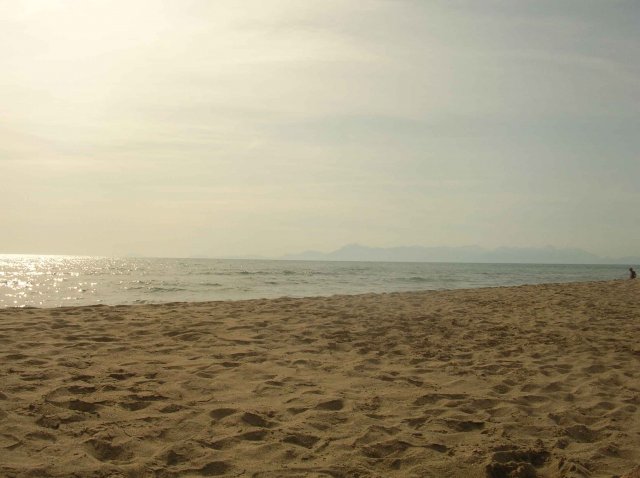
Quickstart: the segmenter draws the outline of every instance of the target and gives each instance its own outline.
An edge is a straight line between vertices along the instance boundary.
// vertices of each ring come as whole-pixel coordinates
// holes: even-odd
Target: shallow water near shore
[[[0,307],[50,307],[101,304],[112,305],[187,301],[235,300],[260,298],[326,296],[337,294],[349,294],[472,288],[532,284],[611,280],[626,278],[626,267],[619,265],[470,264],[438,263],[326,262],[308,261],[186,259],[146,258],[120,258],[60,256],[0,255]]]

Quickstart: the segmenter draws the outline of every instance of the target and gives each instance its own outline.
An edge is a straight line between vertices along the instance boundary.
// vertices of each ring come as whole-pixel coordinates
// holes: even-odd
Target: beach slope
[[[0,310],[0,477],[181,477],[185,476],[326,477],[610,477],[623,475],[640,462],[640,281],[608,282],[313,298],[128,306]]]

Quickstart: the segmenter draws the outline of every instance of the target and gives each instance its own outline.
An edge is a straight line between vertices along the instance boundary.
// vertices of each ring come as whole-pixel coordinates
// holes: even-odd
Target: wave
[[[189,289],[177,287],[151,287],[147,290],[152,293],[173,292],[185,291],[189,290]]]
[[[20,306],[55,307],[62,305],[86,305],[101,301],[107,304],[138,303],[152,303],[173,300],[229,300],[284,296],[321,296],[339,293],[387,292],[436,288],[449,289],[504,285],[520,285],[524,283],[569,282],[600,280],[612,280],[624,276],[626,269],[615,266],[594,266],[574,265],[560,266],[538,265],[426,264],[304,263],[265,261],[176,261],[161,259],[133,259],[113,260],[101,258],[85,258],[81,263],[76,260],[66,259],[43,263],[39,258],[12,260],[0,259],[0,308]],[[46,275],[34,275],[42,270]]]
[[[409,282],[425,283],[423,282],[432,282],[432,279],[427,278],[419,276],[412,276],[410,277],[402,279]]]

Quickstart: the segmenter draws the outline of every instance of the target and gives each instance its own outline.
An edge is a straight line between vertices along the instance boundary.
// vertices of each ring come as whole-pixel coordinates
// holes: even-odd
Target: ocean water
[[[0,307],[50,307],[101,304],[113,305],[189,301],[232,300],[259,298],[322,296],[349,294],[469,288],[528,284],[622,279],[627,277],[627,267],[616,265],[467,264],[447,263],[394,263],[189,259],[137,258],[120,258],[56,256],[0,255]]]

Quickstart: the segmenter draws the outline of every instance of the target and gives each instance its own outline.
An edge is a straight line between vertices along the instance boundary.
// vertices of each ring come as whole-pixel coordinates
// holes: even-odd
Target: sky
[[[401,246],[572,247],[611,257],[640,254],[640,6],[636,0],[171,0],[0,0],[0,253],[187,256],[279,255],[309,249],[328,251],[353,242],[382,247]]]

